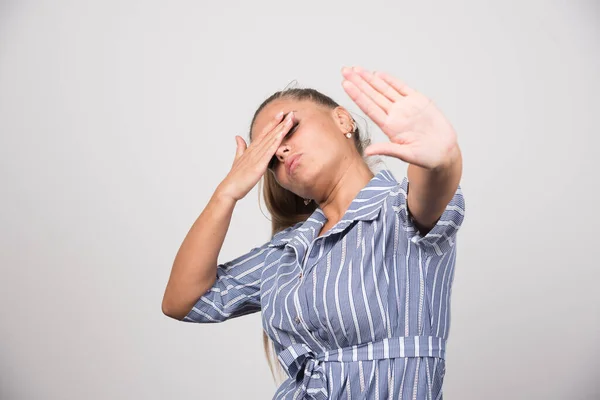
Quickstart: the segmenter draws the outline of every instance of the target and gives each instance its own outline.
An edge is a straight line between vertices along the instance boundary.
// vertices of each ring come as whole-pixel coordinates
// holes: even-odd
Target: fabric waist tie
[[[298,343],[289,346],[278,355],[278,359],[291,378],[298,378],[299,372],[304,370],[302,386],[311,399],[328,399],[328,393],[327,384],[323,362],[346,362],[367,361],[381,359],[412,357],[432,357],[445,358],[446,340],[442,338],[433,336],[410,336],[408,337],[398,337],[386,338],[376,342],[369,342],[344,348],[333,349],[322,353],[315,353],[305,344]]]

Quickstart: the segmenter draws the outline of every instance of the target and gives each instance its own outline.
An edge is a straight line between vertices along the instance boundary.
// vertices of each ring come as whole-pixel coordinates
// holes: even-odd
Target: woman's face
[[[285,114],[294,111],[294,122],[276,152],[270,164],[270,170],[279,184],[286,189],[306,198],[319,198],[320,192],[330,186],[340,168],[347,164],[353,156],[354,139],[348,139],[344,134],[352,129],[353,123],[349,114],[341,107],[334,109],[328,109],[309,101],[300,101],[286,98],[273,101],[263,108],[255,120],[252,130],[252,139],[259,135],[278,112],[282,110]]]

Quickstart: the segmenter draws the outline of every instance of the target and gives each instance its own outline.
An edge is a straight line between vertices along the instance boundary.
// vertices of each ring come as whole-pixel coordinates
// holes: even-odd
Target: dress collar
[[[383,202],[388,195],[391,189],[395,187],[398,183],[391,171],[384,169],[377,173],[359,193],[358,193],[341,219],[332,229],[325,233],[324,237],[343,231],[355,221],[370,221],[377,218],[381,209]],[[269,245],[272,247],[286,244],[293,241],[299,241],[307,246],[318,234],[327,221],[325,215],[320,207],[318,207],[306,220],[301,222],[274,235]]]

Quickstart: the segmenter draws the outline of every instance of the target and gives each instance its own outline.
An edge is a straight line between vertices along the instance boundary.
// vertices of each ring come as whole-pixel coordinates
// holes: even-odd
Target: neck
[[[352,162],[345,168],[340,169],[338,174],[333,177],[332,183],[330,189],[326,192],[326,196],[318,202],[319,206],[322,210],[328,220],[327,225],[333,225],[340,220],[356,196],[368,183],[374,176],[366,163],[360,158],[354,158]]]

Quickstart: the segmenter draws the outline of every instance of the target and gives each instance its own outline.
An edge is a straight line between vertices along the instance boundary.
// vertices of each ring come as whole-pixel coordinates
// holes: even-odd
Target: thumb
[[[244,152],[247,148],[247,145],[244,139],[241,137],[237,135],[235,137],[237,145],[236,154],[235,159],[239,158]]]

